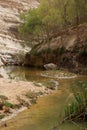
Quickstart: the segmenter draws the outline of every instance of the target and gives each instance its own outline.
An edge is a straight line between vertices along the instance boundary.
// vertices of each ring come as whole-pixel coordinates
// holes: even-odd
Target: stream
[[[60,70],[54,71],[46,71],[34,69],[30,69],[26,67],[14,67],[9,66],[2,69],[4,69],[5,77],[3,78],[8,78],[16,80],[19,80],[30,81],[44,84],[45,83],[51,81],[49,80],[53,80],[59,83],[59,85],[58,90],[54,91],[52,94],[48,95],[45,96],[38,99],[36,104],[32,105],[29,109],[22,112],[12,119],[6,122],[8,127],[4,128],[0,128],[0,130],[81,130],[85,130],[80,128],[85,127],[87,127],[87,123],[76,123],[66,122],[62,124],[60,124],[60,121],[63,119],[64,115],[64,111],[65,105],[71,102],[72,98],[71,84],[75,81],[78,80],[83,80],[87,81],[87,77],[85,76],[77,76],[73,74],[66,71],[58,71]]]

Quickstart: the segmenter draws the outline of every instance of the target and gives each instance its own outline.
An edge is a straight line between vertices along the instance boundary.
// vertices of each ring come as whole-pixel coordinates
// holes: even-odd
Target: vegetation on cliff
[[[56,36],[57,35],[61,35],[61,42],[62,40],[62,35],[64,28],[67,32],[67,27],[74,26],[78,27],[77,28],[77,36],[79,39],[79,34],[78,25],[82,23],[87,22],[87,1],[85,0],[62,0],[64,1],[58,0],[41,0],[39,5],[38,8],[30,9],[28,13],[20,15],[23,21],[23,22],[20,27],[19,30],[24,36],[30,40],[30,41],[35,40],[39,42],[45,41],[49,41],[51,38]]]
[[[71,69],[71,71],[78,73],[82,73],[87,74],[87,69],[82,68],[86,68],[87,62],[87,35],[87,8],[87,1],[85,0],[81,1],[81,0],[74,1],[76,0],[62,0],[64,1],[58,0],[54,0],[56,1],[50,0],[41,0],[39,5],[38,8],[32,9],[29,10],[26,14],[22,14],[21,17],[23,21],[24,22],[20,25],[19,30],[22,35],[28,42],[29,43],[33,44],[32,50],[26,55],[25,62],[24,64],[30,66],[39,67],[43,67],[43,65],[49,63],[53,63],[57,64],[58,68],[66,68]],[[39,43],[36,45],[34,44]]]

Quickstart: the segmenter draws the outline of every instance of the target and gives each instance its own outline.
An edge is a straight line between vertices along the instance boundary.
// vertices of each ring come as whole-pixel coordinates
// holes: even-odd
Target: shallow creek
[[[56,72],[50,71],[51,72],[40,70],[32,69],[21,67],[23,68],[17,67],[6,67],[4,68],[7,75],[11,78],[17,80],[33,81],[35,82],[44,83],[50,80],[54,80],[59,82],[59,87],[56,91],[49,95],[47,95],[38,99],[36,104],[31,106],[28,110],[23,111],[23,112],[18,114],[17,116],[10,120],[6,122],[8,126],[9,127],[4,128],[0,128],[0,130],[81,130],[79,129],[83,126],[84,128],[86,125],[86,123],[83,123],[75,124],[67,122],[60,125],[59,124],[59,123],[62,119],[64,115],[63,112],[64,112],[64,108],[66,104],[71,102],[72,98],[71,83],[78,79],[79,80],[87,80],[87,77],[83,76],[74,77],[74,78],[70,78],[70,75],[72,77],[74,75],[67,72],[54,71]],[[59,77],[58,79],[57,77],[58,75]],[[69,76],[67,79],[66,77],[68,76]],[[59,78],[61,77],[63,77],[64,78]],[[56,74],[56,76],[53,75]],[[55,127],[56,125],[57,127],[57,128]],[[51,77],[48,76],[50,75]],[[64,77],[65,75],[65,78]]]

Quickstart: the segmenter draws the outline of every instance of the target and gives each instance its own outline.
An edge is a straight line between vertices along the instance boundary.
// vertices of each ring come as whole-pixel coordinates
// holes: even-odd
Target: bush
[[[4,118],[5,115],[4,114],[0,114],[0,119]]]
[[[4,106],[11,108],[14,108],[15,106],[15,105],[7,101],[4,103]]]

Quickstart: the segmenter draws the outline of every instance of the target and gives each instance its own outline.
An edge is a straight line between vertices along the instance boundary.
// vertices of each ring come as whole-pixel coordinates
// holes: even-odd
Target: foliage
[[[7,101],[5,101],[4,106],[11,108],[14,108],[15,106],[15,105]]]
[[[57,36],[57,34],[61,36],[61,43],[63,46],[62,35],[62,30],[66,30],[68,27],[72,26],[76,26],[77,30],[76,29],[77,39],[79,39],[79,31],[78,26],[79,24],[87,22],[87,0],[54,0],[40,0],[40,5],[36,8],[30,9],[27,13],[23,14],[22,13],[20,17],[22,20],[22,22],[19,28],[19,31],[22,35],[28,42],[28,43],[33,45],[33,43],[45,43],[49,44],[51,38]]]
[[[0,99],[3,100],[1,99],[6,100],[9,99],[5,96],[4,95],[0,95]]]
[[[11,108],[15,108],[15,105],[7,101],[8,99],[6,96],[2,95],[0,95],[0,110],[3,110],[3,106],[7,107],[8,109],[8,107]]]
[[[0,114],[0,119],[4,118],[5,115],[4,114]]]
[[[80,120],[78,119],[85,120],[87,119],[86,115],[87,111],[87,82],[77,81],[75,84],[74,82],[73,89],[72,88],[74,96],[75,97],[75,101],[74,101],[70,104],[67,106],[66,105],[65,112],[65,116],[66,118],[64,119],[76,120]],[[77,89],[77,93],[76,91]]]

